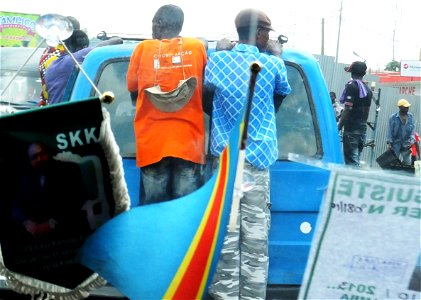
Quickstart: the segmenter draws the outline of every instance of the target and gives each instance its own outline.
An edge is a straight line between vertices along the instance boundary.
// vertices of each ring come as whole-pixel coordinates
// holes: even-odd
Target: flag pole
[[[248,135],[248,126],[250,115],[253,97],[258,74],[261,70],[262,67],[260,63],[256,61],[251,63],[250,68],[251,74],[249,84],[248,94],[245,113],[243,122],[241,125],[242,134],[240,144],[240,148],[237,167],[235,180],[234,185],[234,191],[232,204],[231,209],[228,231],[231,232],[235,231],[236,224],[239,212],[240,199],[241,199],[243,195],[243,191],[242,187],[243,183],[243,173],[245,161],[245,151],[247,143]]]

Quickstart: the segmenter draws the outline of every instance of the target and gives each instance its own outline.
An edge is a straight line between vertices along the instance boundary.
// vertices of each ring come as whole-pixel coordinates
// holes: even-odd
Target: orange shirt
[[[130,92],[138,91],[134,124],[136,143],[136,160],[137,166],[142,167],[158,162],[165,157],[176,157],[202,164],[205,162],[205,134],[204,117],[202,107],[202,86],[204,69],[206,62],[206,51],[201,41],[194,38],[174,38],[169,40],[146,40],[137,45],[132,54],[127,74],[127,87]],[[144,89],[158,84],[163,91],[170,91],[177,87],[179,81],[184,79],[184,75],[186,79],[191,76],[196,76],[198,83],[191,100],[180,110],[175,112],[162,112],[153,105],[145,94]],[[180,46],[179,40],[183,40]],[[155,69],[159,64],[159,69]]]

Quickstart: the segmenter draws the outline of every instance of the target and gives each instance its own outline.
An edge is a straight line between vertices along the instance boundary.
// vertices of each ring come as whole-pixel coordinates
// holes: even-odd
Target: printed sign
[[[417,77],[421,77],[421,61],[417,60],[402,60],[400,69],[401,71],[401,76],[408,76]]]
[[[27,47],[36,47],[40,40],[39,34],[36,34],[35,28],[36,22],[40,15],[38,14],[29,14],[10,12],[0,12],[0,47],[18,47],[22,46]]]
[[[109,165],[107,156],[118,159],[119,153],[112,153],[103,145],[104,140],[113,141],[112,131],[106,133],[100,99],[89,99],[34,109],[0,117],[0,139],[2,146],[0,150],[0,189],[2,193],[0,200],[0,273],[5,275],[17,292],[36,294],[41,292],[50,293],[58,297],[57,293],[64,292],[76,299],[80,289],[86,290],[104,282],[93,271],[76,262],[79,250],[85,241],[97,228],[128,207],[128,195],[116,193],[115,182],[124,182],[119,178],[113,178],[112,174],[119,173],[112,169],[116,166],[121,170],[123,165]],[[75,296],[69,291],[75,289]]]
[[[299,299],[342,299],[365,300],[396,299],[420,299],[421,284],[420,277],[420,248],[421,190],[419,178],[415,177],[381,172],[337,169],[332,171],[329,187],[318,225],[300,293]]]

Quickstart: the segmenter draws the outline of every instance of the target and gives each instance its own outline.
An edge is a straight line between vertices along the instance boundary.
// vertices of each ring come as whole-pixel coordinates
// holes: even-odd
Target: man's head
[[[353,77],[362,77],[366,74],[367,66],[365,62],[358,61],[354,61],[350,66],[344,68],[344,69],[346,72],[350,72]]]
[[[158,9],[152,21],[152,36],[154,39],[158,39],[173,38],[179,36],[183,26],[184,20],[184,14],[181,8],[175,5],[170,4],[162,6]]]
[[[409,108],[412,105],[405,99],[400,99],[399,101],[398,99],[397,105],[399,108],[400,113],[406,114],[407,112],[408,114]]]
[[[273,30],[269,17],[263,12],[259,10],[249,8],[243,10],[238,13],[235,19],[235,24],[239,37],[239,41],[243,43],[247,43],[258,47],[260,51],[265,51],[267,47],[269,39],[269,32]]]
[[[47,147],[44,143],[40,142],[35,142],[31,144],[30,144],[28,148],[28,157],[31,165],[34,169],[38,171],[42,171],[42,170],[50,160],[50,155],[48,151]]]
[[[74,31],[75,30],[80,30],[80,23],[75,17],[71,16],[67,16],[67,18],[71,23]]]
[[[89,39],[86,33],[81,30],[74,30],[71,36],[67,39],[64,42],[67,48],[73,53],[85,48],[89,46]]]

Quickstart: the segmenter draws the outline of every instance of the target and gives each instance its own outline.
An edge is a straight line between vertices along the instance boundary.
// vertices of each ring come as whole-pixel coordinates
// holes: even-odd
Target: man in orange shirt
[[[152,21],[152,40],[145,40],[136,47],[131,58],[127,74],[127,86],[136,109],[134,124],[136,143],[136,165],[141,168],[141,187],[140,200],[141,204],[146,204],[160,202],[180,197],[192,192],[203,184],[202,168],[205,162],[205,134],[204,117],[202,107],[202,83],[204,68],[206,61],[206,51],[204,45],[199,39],[180,36],[184,20],[184,14],[180,7],[173,5],[164,5],[158,9]]]

